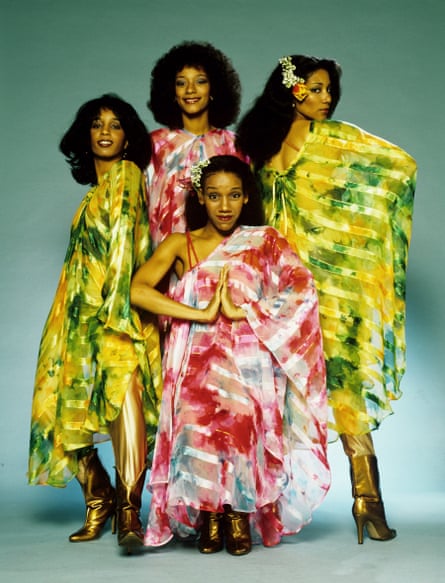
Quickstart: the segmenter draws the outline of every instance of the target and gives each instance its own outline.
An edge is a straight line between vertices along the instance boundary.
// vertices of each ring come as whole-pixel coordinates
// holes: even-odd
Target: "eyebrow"
[[[119,122],[121,121],[119,117],[112,117],[111,120],[115,121],[119,121]],[[100,120],[102,119],[100,115],[98,115],[94,117],[93,120]]]
[[[235,187],[231,187],[230,192],[237,191],[243,191],[243,190],[242,186],[233,186]],[[206,190],[215,190],[219,191],[220,190],[219,187],[214,186],[210,185],[206,186]]]
[[[207,73],[203,72],[200,72],[193,76],[198,77],[203,77],[208,78],[208,77]],[[176,74],[176,79],[183,78],[183,79],[187,78],[187,76],[182,74],[178,74],[180,73]]]

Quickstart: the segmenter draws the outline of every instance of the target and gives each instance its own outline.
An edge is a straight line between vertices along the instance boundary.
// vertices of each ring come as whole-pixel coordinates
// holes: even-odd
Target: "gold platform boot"
[[[108,519],[112,517],[112,528],[114,533],[115,527],[115,522],[116,500],[115,491],[111,485],[109,477],[97,454],[97,450],[94,449],[80,458],[78,462],[78,472],[76,477],[80,484],[84,495],[86,506],[86,515],[84,524],[81,529],[70,535],[69,540],[72,542],[82,542],[94,540],[99,537]]]
[[[251,550],[252,546],[249,519],[249,514],[235,511],[229,506],[226,506],[224,512],[223,521],[224,519],[224,534],[226,549],[228,553],[237,556],[248,554]]]
[[[222,550],[224,546],[223,515],[223,513],[201,511],[202,523],[200,530],[200,537],[198,543],[199,551],[204,554],[210,554],[218,552]]]

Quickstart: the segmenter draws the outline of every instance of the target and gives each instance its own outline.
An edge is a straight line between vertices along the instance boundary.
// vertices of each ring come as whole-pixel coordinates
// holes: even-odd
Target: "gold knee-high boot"
[[[96,450],[94,449],[78,459],[78,473],[76,477],[80,484],[84,495],[86,506],[86,515],[84,524],[81,529],[72,534],[68,539],[72,542],[83,542],[93,540],[99,537],[102,530],[108,518],[112,517],[113,532],[115,528],[115,522],[116,500],[115,491],[111,485],[108,474],[101,463]]]
[[[385,541],[393,539],[396,535],[396,531],[388,527],[381,495],[377,460],[374,450],[371,435],[353,436],[342,434],[341,438],[345,453],[349,457],[352,489],[354,500],[352,511],[357,529],[358,543],[363,544],[363,534],[365,527],[369,537],[375,540]]]
[[[140,518],[141,503],[146,471],[147,448],[145,423],[142,406],[142,387],[136,371],[133,376],[124,401],[120,415],[110,426],[110,432],[115,456],[116,468],[117,525],[119,545],[127,548],[128,553],[135,548],[143,545],[144,535]]]

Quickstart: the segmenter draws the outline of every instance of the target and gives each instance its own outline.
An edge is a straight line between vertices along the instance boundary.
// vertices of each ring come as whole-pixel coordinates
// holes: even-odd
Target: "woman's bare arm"
[[[156,287],[168,272],[177,260],[181,259],[181,254],[185,244],[185,237],[181,234],[175,234],[168,237],[161,243],[152,256],[134,275],[131,286],[131,303],[137,307],[158,315],[199,322],[213,322],[217,317],[219,312],[222,278],[218,285],[214,296],[205,309],[199,309],[177,302],[158,291]]]

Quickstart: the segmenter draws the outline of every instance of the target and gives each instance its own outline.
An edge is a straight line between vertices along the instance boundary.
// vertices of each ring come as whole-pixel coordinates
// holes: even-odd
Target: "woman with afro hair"
[[[147,173],[148,208],[152,240],[155,247],[168,235],[174,232],[184,232],[186,225],[184,214],[186,196],[190,189],[190,169],[193,164],[215,155],[230,154],[243,158],[236,150],[234,143],[234,133],[226,128],[235,122],[239,112],[241,88],[239,78],[230,61],[223,53],[208,43],[187,41],[173,47],[157,61],[152,71],[150,98],[148,106],[157,122],[165,127],[152,131],[153,155]]]

